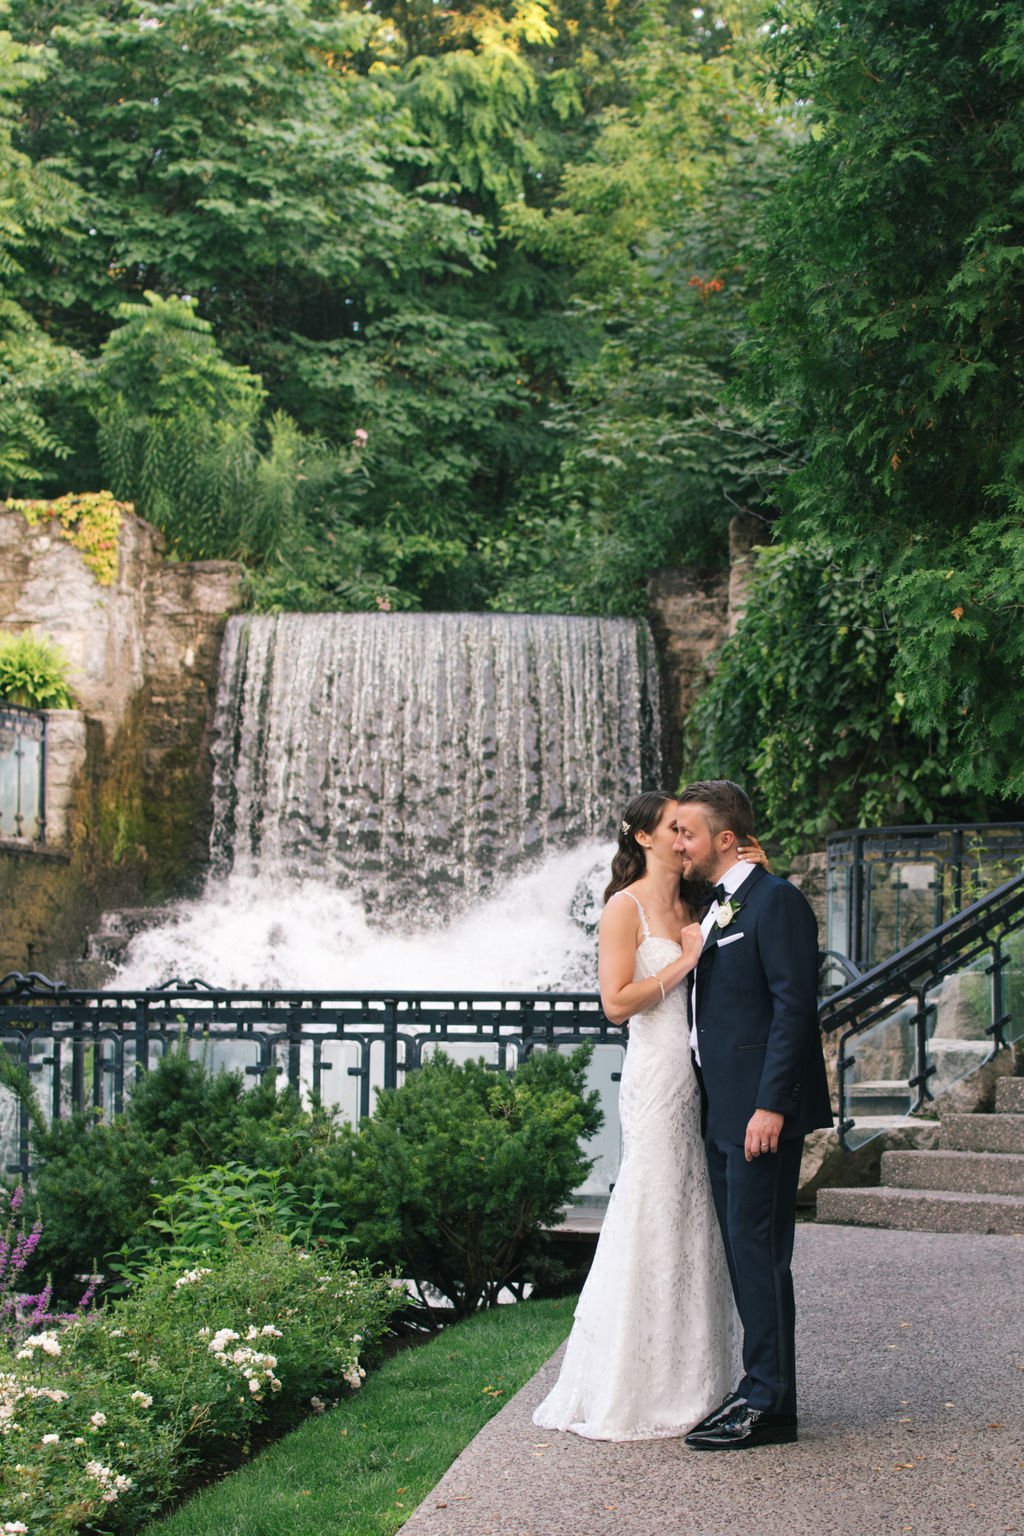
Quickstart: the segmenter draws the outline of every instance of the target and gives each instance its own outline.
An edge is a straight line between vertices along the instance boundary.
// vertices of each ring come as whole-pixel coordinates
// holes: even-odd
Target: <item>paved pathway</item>
[[[600,1443],[534,1428],[529,1415],[548,1390],[557,1365],[550,1361],[475,1439],[402,1529],[402,1536],[1024,1536],[1024,1238],[903,1232],[806,1224],[798,1229],[796,1260],[801,1436],[799,1444],[720,1454],[690,1452],[680,1439],[627,1445]]]

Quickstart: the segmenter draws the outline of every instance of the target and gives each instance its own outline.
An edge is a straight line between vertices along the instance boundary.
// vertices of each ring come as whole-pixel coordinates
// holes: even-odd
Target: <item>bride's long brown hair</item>
[[[661,818],[666,804],[675,801],[676,796],[663,790],[647,791],[638,796],[626,807],[618,827],[618,846],[612,861],[610,881],[604,893],[605,903],[616,892],[627,887],[642,877],[646,871],[646,851],[636,840],[637,832],[653,833]],[[680,877],[680,898],[691,910],[696,911],[705,899],[706,885],[703,881],[690,881]]]

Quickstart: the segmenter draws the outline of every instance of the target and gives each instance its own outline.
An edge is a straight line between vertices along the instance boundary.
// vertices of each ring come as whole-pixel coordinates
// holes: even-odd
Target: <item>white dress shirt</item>
[[[717,883],[722,885],[728,898],[732,897],[751,874],[754,867],[745,861],[738,861],[724,872]],[[697,1030],[697,978],[695,969],[693,990],[691,996],[691,1019],[690,1046],[699,1067],[700,1057]],[[701,932],[705,942],[710,933],[720,908],[720,903],[715,899],[701,922]]]

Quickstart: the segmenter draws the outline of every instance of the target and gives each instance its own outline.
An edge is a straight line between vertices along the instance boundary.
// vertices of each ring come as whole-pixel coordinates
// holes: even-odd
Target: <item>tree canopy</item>
[[[221,0],[6,0],[0,43],[0,482],[7,495],[111,488],[161,525],[177,554],[242,558],[260,608],[488,608],[641,614],[653,568],[723,564],[734,510],[762,515],[787,553],[761,563],[760,598],[771,612],[819,573],[828,602],[813,601],[830,682],[812,694],[817,665],[793,675],[784,637],[753,625],[723,659],[722,679],[754,663],[787,682],[794,732],[811,719],[878,745],[847,778],[838,751],[817,791],[808,775],[785,815],[793,837],[820,822],[819,791],[838,820],[879,813],[883,742],[898,756],[886,804],[915,816],[1022,794],[1024,774],[1013,733],[1024,664],[1020,314],[1024,313],[1024,15],[1012,0],[780,0],[766,18],[760,0],[498,0]],[[794,746],[772,685],[724,699],[718,683],[703,711],[705,743],[781,797],[780,752]],[[834,641],[845,623],[873,660],[871,684]],[[741,711],[746,748],[727,736]]]
[[[221,4],[8,0],[9,54],[0,55],[10,146],[27,177],[59,177],[68,195],[47,197],[48,216],[18,234],[18,266],[3,273],[12,317],[56,356],[84,373],[60,434],[29,368],[17,367],[36,437],[10,449],[6,491],[21,493],[30,479],[87,489],[112,480],[159,521],[182,553],[244,555],[263,606],[501,606],[637,612],[649,569],[668,553],[721,563],[730,506],[760,502],[775,467],[772,437],[751,433],[745,408],[723,402],[734,341],[745,334],[743,240],[778,159],[782,120],[757,106],[757,11],[745,0],[701,10],[669,3],[515,0],[496,6],[231,0]],[[235,457],[286,498],[279,516],[235,514],[209,485],[209,451],[225,424],[199,421],[215,407],[201,391],[175,425],[131,386],[120,391],[135,434],[111,395],[119,369],[135,382],[141,352],[204,326],[216,357],[258,380],[261,407],[244,430],[233,422]],[[7,361],[19,356],[11,324]]]
[[[926,9],[902,0],[819,0],[776,9],[771,47],[775,86],[787,98],[804,95],[805,133],[789,155],[789,173],[766,207],[756,268],[761,290],[753,311],[760,332],[746,352],[757,398],[781,420],[802,461],[779,487],[782,538],[826,537],[844,570],[875,585],[881,619],[892,633],[891,689],[905,698],[906,719],[922,740],[946,733],[951,777],[962,787],[1002,797],[1024,792],[1024,765],[1016,745],[1015,698],[1024,677],[1024,416],[1022,412],[1024,275],[1024,12],[1012,1],[940,0]]]

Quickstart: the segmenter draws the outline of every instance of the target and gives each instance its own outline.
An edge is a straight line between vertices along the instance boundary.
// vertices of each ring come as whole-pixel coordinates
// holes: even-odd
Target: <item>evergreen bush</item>
[[[40,1279],[52,1272],[57,1295],[76,1296],[77,1275],[110,1268],[114,1254],[133,1261],[172,1242],[178,1233],[172,1218],[187,1205],[187,1182],[202,1171],[232,1163],[263,1172],[272,1184],[275,1171],[286,1181],[297,1216],[292,1231],[301,1230],[309,1238],[337,1236],[337,1219],[326,1192],[335,1177],[330,1164],[340,1153],[331,1117],[319,1109],[304,1110],[294,1089],[279,1091],[272,1074],[249,1088],[240,1073],[210,1072],[181,1045],[166,1053],[134,1086],[122,1115],[100,1124],[94,1112],[84,1112],[47,1126],[36,1120],[32,1139],[39,1164],[32,1186],[43,1221],[43,1236],[34,1258],[33,1275]],[[217,1224],[216,1174],[205,1185],[212,1228]],[[238,1209],[226,1196],[223,1178],[219,1197],[225,1211]],[[254,1214],[261,1203],[255,1197],[249,1203]],[[273,1226],[273,1209],[268,1209],[266,1225]],[[171,1208],[158,1209],[170,1197]]]
[[[368,1257],[414,1281],[425,1301],[431,1292],[443,1296],[458,1318],[495,1303],[503,1287],[519,1291],[544,1253],[543,1229],[555,1222],[592,1165],[580,1146],[603,1122],[596,1092],[586,1092],[585,1080],[592,1049],[588,1044],[568,1055],[538,1050],[511,1076],[490,1070],[480,1059],[458,1065],[440,1051],[409,1075],[402,1087],[380,1093],[374,1115],[356,1132],[343,1133],[350,1163],[340,1186],[353,1243]]]

